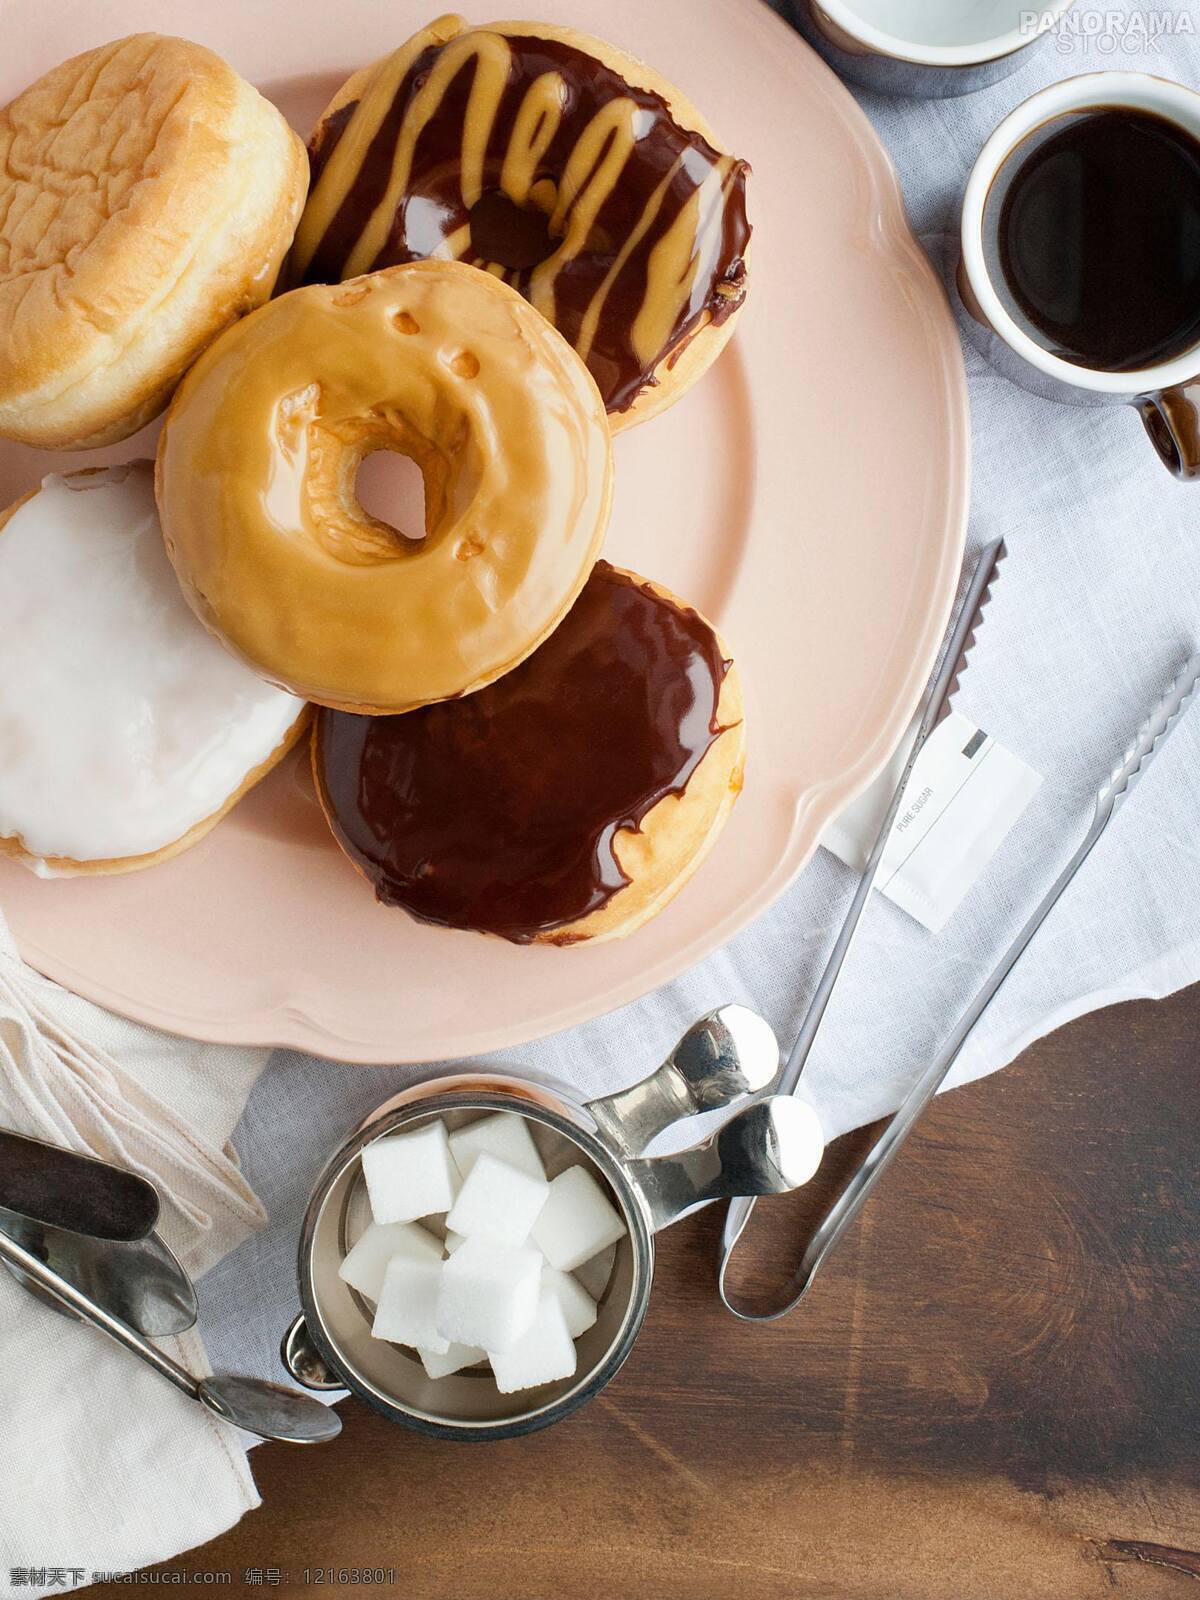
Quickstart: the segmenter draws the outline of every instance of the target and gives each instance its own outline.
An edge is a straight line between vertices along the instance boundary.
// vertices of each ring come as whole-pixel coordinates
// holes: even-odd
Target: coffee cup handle
[[[1200,480],[1200,377],[1190,382],[1145,396],[1138,406],[1149,437],[1160,457],[1169,470],[1182,481]]]

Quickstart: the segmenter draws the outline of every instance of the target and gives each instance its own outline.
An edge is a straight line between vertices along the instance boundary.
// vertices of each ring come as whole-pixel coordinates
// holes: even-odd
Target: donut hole
[[[469,216],[472,252],[479,260],[497,264],[508,270],[523,270],[537,266],[554,252],[558,242],[551,235],[548,215],[536,206],[518,206],[502,190],[496,189],[484,194],[471,209]]]
[[[373,565],[407,559],[424,549],[426,538],[446,525],[452,463],[464,447],[467,419],[454,409],[433,420],[431,433],[422,430],[395,405],[381,403],[360,414],[314,417],[307,429],[306,469],[301,478],[306,517],[314,539],[332,559],[347,565]]]
[[[360,508],[372,521],[382,524],[408,543],[418,544],[425,538],[426,520],[425,478],[417,462],[398,450],[381,445],[371,450],[359,463],[354,482],[354,496]]]

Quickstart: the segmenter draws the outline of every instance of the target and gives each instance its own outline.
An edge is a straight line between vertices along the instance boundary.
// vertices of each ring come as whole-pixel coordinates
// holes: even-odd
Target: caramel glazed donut
[[[313,732],[313,763],[318,794],[337,840],[382,901],[436,925],[487,932],[520,943],[571,944],[626,936],[652,916],[685,884],[715,841],[741,789],[744,757],[743,705],[736,667],[710,624],[665,589],[600,561],[572,610],[545,644],[515,670],[476,694],[400,717],[366,718],[321,711]]]
[[[127,437],[159,413],[185,369],[227,322],[268,299],[301,210],[308,183],[304,147],[277,110],[210,50],[184,40],[143,33],[99,47],[53,68],[0,113],[0,435],[45,448],[95,447]]]
[[[163,550],[149,461],[47,478],[42,486],[0,514],[0,726],[4,736],[0,766],[0,854],[15,858],[43,877],[117,873],[154,865],[194,844],[284,755],[308,725],[307,706],[261,681],[221,649],[189,613]]]
[[[519,21],[469,29],[461,17],[447,15],[421,31],[393,54],[353,74],[324,112],[311,139],[312,188],[285,273],[291,283],[333,281],[394,263],[437,256],[465,260],[507,280],[553,322],[586,361],[602,393],[614,431],[664,410],[702,374],[729,338],[745,295],[749,227],[744,206],[748,164],[722,152],[710,126],[678,90],[645,64],[599,40],[567,28]]]
[[[284,295],[235,324],[201,356],[176,393],[159,442],[157,492],[166,545],[186,596],[202,621],[261,675],[307,699],[356,712],[396,713],[478,689],[515,666],[556,628],[588,577],[606,527],[611,491],[611,446],[604,408],[591,376],[574,350],[513,289],[465,264],[433,260],[385,270],[338,286],[313,285]],[[366,454],[382,447],[410,456],[425,476],[426,537],[412,540],[368,515],[353,495],[356,468]]]

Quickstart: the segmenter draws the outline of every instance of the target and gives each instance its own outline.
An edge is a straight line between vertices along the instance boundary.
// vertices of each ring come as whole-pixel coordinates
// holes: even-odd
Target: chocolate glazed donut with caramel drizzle
[[[505,279],[551,320],[586,361],[606,403],[613,431],[662,411],[701,375],[727,341],[745,296],[750,227],[746,217],[746,163],[720,151],[711,129],[681,93],[653,70],[596,38],[547,24],[507,23],[474,29],[450,15],[424,29],[393,54],[353,75],[324,113],[310,143],[312,186],[288,267],[291,283],[333,282],[384,266],[432,256],[466,260]]]
[[[337,840],[383,901],[430,923],[487,932],[518,942],[567,944],[628,934],[661,908],[692,874],[715,840],[740,790],[744,752],[741,692],[735,667],[718,635],[700,615],[660,587],[601,561],[558,630],[521,665],[482,691],[399,717],[366,718],[323,710],[314,732],[313,756],[317,790]]]

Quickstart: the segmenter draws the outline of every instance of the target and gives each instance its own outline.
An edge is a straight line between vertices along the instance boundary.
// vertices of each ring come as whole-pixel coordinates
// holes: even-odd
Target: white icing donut
[[[52,477],[0,527],[0,840],[16,841],[18,855],[36,870],[54,871],[54,863],[113,863],[162,851],[217,815],[289,737],[304,709],[303,702],[258,678],[208,634],[185,603],[165,551],[155,505],[152,462],[138,462],[93,473]]]

